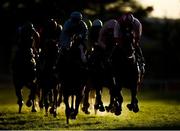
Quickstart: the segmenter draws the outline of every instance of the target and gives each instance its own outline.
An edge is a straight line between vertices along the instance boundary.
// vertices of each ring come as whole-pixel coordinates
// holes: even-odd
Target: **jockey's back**
[[[139,42],[142,34],[142,25],[138,19],[131,15],[129,16],[133,18],[126,18],[129,17],[125,14],[126,15],[123,15],[119,18],[118,18],[117,22],[118,21],[115,25],[114,28],[114,38],[117,39],[123,39],[124,34],[123,30],[125,29],[123,28],[129,28],[129,31],[130,29],[133,33],[135,42],[134,43],[135,45],[133,46],[139,46]]]
[[[99,40],[99,45],[104,48],[109,49],[107,48],[111,48],[114,43],[114,38],[113,34],[114,32],[114,28],[117,22],[115,19],[111,19],[111,20],[106,21],[103,26],[101,30],[100,29],[99,38],[98,42]]]
[[[87,40],[88,34],[88,30],[87,26],[83,20],[81,19],[80,19],[76,21],[75,21],[71,18],[67,20],[64,25],[63,28],[62,32],[60,36],[60,47],[65,48],[69,48],[71,40],[72,40],[74,34],[75,35],[81,35],[81,36],[83,40]]]

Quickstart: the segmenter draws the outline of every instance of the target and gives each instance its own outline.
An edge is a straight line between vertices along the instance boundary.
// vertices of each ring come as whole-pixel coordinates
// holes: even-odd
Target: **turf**
[[[92,113],[89,115],[85,115],[80,109],[76,120],[70,120],[69,126],[66,124],[66,120],[64,112],[64,103],[58,109],[58,114],[57,119],[50,115],[46,117],[44,111],[40,111],[37,105],[37,109],[39,111],[35,113],[31,113],[31,109],[24,105],[21,114],[18,114],[18,106],[16,103],[16,98],[15,94],[14,89],[11,85],[5,85],[1,85],[0,90],[0,129],[17,130],[71,130],[75,129],[82,130],[97,129],[101,130],[118,129],[180,129],[180,93],[176,91],[171,93],[159,90],[150,90],[145,88],[138,93],[140,111],[137,113],[131,112],[126,108],[126,104],[130,102],[130,95],[128,89],[123,89],[123,93],[124,99],[122,115],[118,116],[113,115],[115,114],[103,112],[103,113],[98,112],[95,115],[92,102],[90,108]],[[107,105],[109,97],[106,87],[103,91],[103,100],[105,105]],[[25,88],[23,93],[26,101],[27,99],[28,89]]]

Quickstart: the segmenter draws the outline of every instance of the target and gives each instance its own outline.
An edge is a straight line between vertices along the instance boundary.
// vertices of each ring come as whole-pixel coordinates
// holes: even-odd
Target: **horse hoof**
[[[19,115],[21,112],[22,106],[19,106],[19,113],[18,111]]]
[[[90,113],[87,108],[83,107],[82,110],[85,114],[90,114]]]
[[[27,108],[28,107],[31,107],[33,102],[31,101],[33,100],[28,100],[26,103]]]
[[[95,106],[94,104],[94,108],[95,110],[99,109],[99,107],[97,103]]]
[[[110,112],[110,107],[109,106],[105,106],[106,111],[109,112]]]
[[[44,105],[42,102],[39,102],[39,108],[42,109],[43,109]]]
[[[133,105],[131,104],[127,104],[127,108],[131,111],[133,110]]]
[[[53,114],[54,112],[54,108],[50,108],[49,112],[51,113],[49,114]]]
[[[70,117],[70,119],[76,119],[76,116],[74,112],[71,112]]]
[[[76,115],[72,114],[71,116],[70,114],[70,118],[73,120],[77,119],[76,118]]]
[[[71,116],[71,119],[74,120],[76,119],[76,116]]]
[[[121,115],[121,111],[122,111],[121,107],[116,107],[114,111],[115,115],[117,116]]]
[[[96,104],[95,106],[94,104],[94,109],[97,110],[101,111],[99,112],[104,112],[105,110],[104,105],[102,104]]]
[[[112,106],[110,104],[109,106],[105,106],[106,111],[109,112],[114,113],[114,110]]]
[[[102,112],[106,111],[105,110],[104,106],[102,105],[99,106],[99,111]]]
[[[133,110],[134,114],[135,113],[139,112],[139,109],[138,105],[134,105]]]
[[[58,101],[57,104],[58,107],[60,107],[60,105],[62,102],[63,101]]]
[[[75,120],[78,113],[75,109],[74,111],[70,113],[70,118],[74,120]]]
[[[53,116],[56,118],[57,117],[57,113],[55,112],[54,111]]]
[[[133,111],[135,113],[139,112],[139,108],[137,104],[127,104],[127,108],[131,111]]]
[[[88,115],[89,113],[90,115],[90,111],[86,110],[88,111],[83,112]]]
[[[117,116],[121,115],[121,111],[116,111],[114,112],[116,116]]]
[[[37,110],[36,109],[32,109],[31,112],[37,112]]]

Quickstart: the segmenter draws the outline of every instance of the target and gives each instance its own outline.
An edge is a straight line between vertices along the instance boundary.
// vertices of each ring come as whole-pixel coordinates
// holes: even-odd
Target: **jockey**
[[[89,30],[89,46],[88,44],[89,50],[87,51],[92,52],[94,48],[95,47],[99,44],[98,43],[99,33],[101,29],[103,26],[103,24],[101,20],[97,19],[95,19],[92,24],[92,26]]]
[[[113,44],[114,44],[114,37],[113,32],[114,34],[114,28],[117,22],[115,19],[111,19],[107,21],[106,21],[103,26],[101,30],[100,30],[98,42],[99,46],[100,46],[106,50],[107,50],[111,49]]]
[[[124,35],[126,30],[130,30],[133,34],[133,47],[135,51],[135,57],[137,62],[139,74],[140,73],[142,76],[145,72],[145,68],[144,70],[145,62],[144,58],[142,52],[142,51],[140,47],[140,40],[142,33],[142,25],[138,19],[134,17],[132,13],[126,13],[121,16],[121,17],[117,19],[118,23],[117,22],[114,28],[114,37],[117,45],[122,46],[124,45],[122,44],[124,39],[123,38]],[[141,78],[139,78],[138,83],[140,84],[141,80],[142,82]]]
[[[76,11],[75,11],[71,13],[70,17],[65,23],[63,27],[63,29],[61,33],[60,38],[59,46],[62,51],[63,52],[69,49],[71,45],[72,40],[74,35],[76,35],[81,39],[82,43],[81,42],[79,47],[81,50],[81,58],[83,62],[86,62],[86,58],[83,50],[87,48],[87,47],[86,43],[87,45],[88,33],[88,29],[86,23],[82,20],[83,18],[82,14],[80,12]]]
[[[91,49],[91,45],[89,37],[89,33],[92,26],[92,21],[89,19],[85,18],[83,19],[87,26],[88,30],[88,36],[87,47],[87,51],[88,53]]]
[[[36,82],[36,64],[35,53],[38,46],[39,38],[39,34],[36,30],[31,22],[28,22],[26,23],[18,29],[18,33],[17,40],[18,47],[15,54],[12,65],[13,75],[13,80],[16,90],[16,95],[18,98],[18,103],[20,108],[19,112],[21,112],[21,108],[23,104],[23,99],[21,94],[21,90],[23,86],[26,86],[31,89],[31,92],[29,96],[29,99],[26,104],[27,106],[31,106],[32,102],[35,98]],[[34,107],[34,105],[32,111],[34,112],[36,111]]]
[[[92,26],[90,30],[90,37],[89,35],[90,38],[88,39],[92,40],[90,41],[96,45],[98,41],[99,34],[101,27],[102,29],[103,24],[101,20],[97,19],[95,19],[92,24]]]
[[[58,77],[56,71],[57,65],[57,61],[59,54],[58,42],[60,33],[61,33],[62,29],[61,25],[56,22],[56,20],[52,19],[48,19],[44,24],[42,28],[41,41],[41,52],[39,53],[38,66],[38,81],[39,87],[42,92],[41,97],[39,104],[40,108],[44,108],[42,107],[45,106],[46,112],[47,115],[47,112],[49,105],[50,102],[53,103],[53,99],[51,98],[56,97],[52,95],[52,88],[54,92],[56,87],[58,83]],[[56,108],[56,107],[54,104],[51,109]],[[55,110],[53,110],[54,112],[55,114]],[[48,99],[49,97],[49,101]]]
[[[113,45],[115,45],[114,34],[114,28],[117,22],[117,20],[113,19],[109,19],[111,20],[106,21],[103,26],[101,30],[100,31],[98,42],[99,46],[104,49],[104,53],[103,54],[104,58],[103,59],[104,65],[106,69],[106,75],[104,75],[109,77],[105,79],[110,83],[108,83],[110,94],[110,101],[109,105],[105,107],[108,112],[111,111],[112,111],[114,99],[113,86],[112,88],[113,84],[114,86],[113,81],[111,69],[111,65],[110,67],[111,62],[110,60],[111,54],[113,50]]]
[[[58,57],[58,38],[62,30],[62,29],[61,25],[57,25],[59,24],[53,19],[49,19],[44,25],[43,31],[41,35],[41,50],[40,54],[41,56],[40,58],[41,60],[44,59],[43,61],[45,61],[48,63],[42,62],[42,63],[46,65],[43,65],[43,69],[44,67],[46,70],[43,71],[49,71],[49,72],[52,71],[53,67],[55,70],[57,55]],[[47,69],[48,68],[48,70]]]
[[[35,52],[37,49],[38,49],[40,40],[40,36],[39,34],[34,27],[34,25],[30,22],[25,23],[22,27],[20,27],[18,31],[19,31],[18,33],[19,37],[18,35],[18,41],[19,47],[20,47],[24,48],[28,46],[28,47],[32,47],[32,50],[33,48]]]
[[[95,109],[100,109],[98,110],[103,111],[105,110],[101,99],[101,94],[102,86],[99,86],[99,83],[102,83],[100,77],[101,79],[102,74],[101,63],[100,65],[102,58],[102,52],[98,45],[98,40],[100,29],[102,28],[103,24],[101,20],[99,19],[95,19],[92,24],[91,28],[89,29],[88,44],[88,53],[87,51],[88,57],[88,67],[89,71],[88,72],[89,80],[93,83],[91,86],[93,85],[93,90],[94,88],[96,91],[96,101],[95,106],[94,104]],[[82,110],[87,114],[91,113],[88,111],[89,105],[90,105],[88,101],[89,99],[89,93],[92,88],[92,87],[89,87],[88,83],[86,86],[84,99],[83,106]]]

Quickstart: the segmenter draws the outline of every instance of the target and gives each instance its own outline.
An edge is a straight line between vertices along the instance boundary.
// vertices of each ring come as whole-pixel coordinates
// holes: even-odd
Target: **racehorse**
[[[40,107],[42,110],[43,106],[45,106],[46,116],[48,115],[48,109],[51,103],[52,105],[52,107],[50,109],[50,113],[54,115],[55,118],[57,114],[57,101],[59,86],[59,84],[56,72],[56,67],[57,61],[59,54],[59,50],[57,41],[59,36],[60,32],[56,34],[57,31],[59,31],[56,21],[52,19],[49,20],[48,20],[43,29],[44,29],[41,35],[41,52],[39,53],[38,66],[38,83],[41,94],[40,99]]]
[[[50,113],[54,115],[55,118],[57,114],[56,109],[57,111],[57,98],[58,94],[59,84],[55,69],[57,57],[58,57],[58,47],[56,43],[50,40],[49,40],[44,43],[46,45],[44,49],[43,48],[39,56],[39,72],[38,83],[40,90],[41,88],[41,93],[40,104],[43,104],[39,106],[41,107],[39,108],[43,108],[44,105],[45,107],[45,111],[47,116],[48,114],[48,109],[50,106],[51,103],[52,105],[52,106],[50,110]]]
[[[104,52],[102,48],[97,45],[93,45],[92,47],[92,51],[88,54],[88,82],[87,80],[85,91],[83,104],[82,111],[86,114],[90,114],[90,111],[89,113],[88,109],[90,105],[88,101],[89,99],[89,94],[91,90],[95,90],[95,99],[94,108],[96,114],[97,110],[101,111],[99,112],[104,112],[105,110],[102,99],[102,91],[103,87],[107,87],[112,88],[113,84],[113,83],[110,71],[109,69],[110,69],[105,61],[104,56]]]
[[[86,83],[86,67],[83,62],[81,56],[81,39],[78,35],[74,35],[69,49],[65,49],[60,51],[60,55],[58,63],[58,69],[61,86],[62,91],[64,99],[65,107],[66,121],[68,125],[69,121],[69,118],[74,119],[76,119],[76,115],[77,116],[80,103],[83,96],[85,81]],[[71,106],[69,103],[69,99],[71,96]],[[74,100],[75,97],[75,105],[73,104]]]
[[[32,24],[28,22],[20,28],[19,32],[18,43],[18,48],[16,52],[15,56],[13,60],[12,68],[13,72],[13,81],[15,88],[16,95],[18,99],[17,103],[19,106],[19,113],[21,113],[21,110],[24,102],[23,101],[22,90],[24,86],[28,87],[30,89],[30,93],[29,98],[26,104],[28,107],[32,106],[32,112],[36,112],[35,105],[36,85],[36,63],[35,56],[33,48],[33,44],[37,43],[36,42],[36,39],[38,39],[38,34],[33,27],[33,25]]]
[[[107,21],[106,21],[103,26],[99,31],[98,34],[96,32],[98,28],[96,27],[94,31],[92,34],[92,44],[91,43],[92,52],[90,49],[90,52],[88,56],[89,59],[88,60],[89,77],[90,81],[87,85],[87,87],[89,86],[89,83],[91,83],[93,88],[96,90],[96,102],[94,108],[96,114],[96,110],[99,109],[99,111],[103,112],[105,110],[101,99],[102,89],[104,87],[108,87],[110,95],[110,102],[108,106],[105,106],[105,107],[108,112],[110,111],[112,112],[114,97],[114,95],[112,91],[114,87],[114,83],[112,73],[112,68],[110,59],[109,55],[111,54],[112,49],[115,42],[113,32],[114,34],[114,27],[116,23],[116,21],[115,19],[111,19]],[[87,109],[89,105],[87,104],[88,102],[88,91],[86,91],[85,94],[84,102],[84,106],[82,109],[87,115],[89,112]],[[88,90],[89,88],[85,88]],[[93,36],[95,35],[97,35],[97,36]],[[91,36],[90,39],[91,41]]]
[[[114,46],[111,56],[112,66],[114,79],[115,83],[115,87],[113,92],[115,93],[115,103],[114,101],[115,107],[115,113],[116,115],[120,115],[122,110],[123,97],[122,96],[121,91],[123,87],[130,89],[131,93],[131,103],[129,104],[127,104],[127,108],[131,111],[135,112],[135,113],[139,111],[137,95],[137,93],[139,74],[137,64],[137,60],[135,54],[136,54],[135,50],[133,46],[134,39],[134,32],[132,31],[128,31],[124,33],[123,39],[123,43],[115,45]]]

